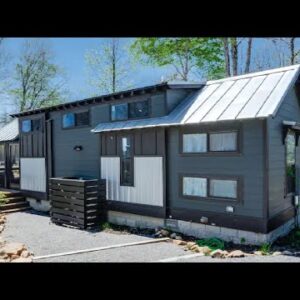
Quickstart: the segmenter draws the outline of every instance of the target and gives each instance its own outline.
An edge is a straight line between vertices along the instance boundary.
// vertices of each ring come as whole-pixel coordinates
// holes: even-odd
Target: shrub
[[[209,247],[211,250],[215,250],[219,249],[224,250],[225,248],[225,244],[223,240],[216,238],[207,238],[203,239],[196,240],[197,245],[202,247],[205,246]]]
[[[271,250],[271,244],[267,243],[263,243],[265,244],[262,244],[259,250],[261,251],[263,255],[269,255]]]

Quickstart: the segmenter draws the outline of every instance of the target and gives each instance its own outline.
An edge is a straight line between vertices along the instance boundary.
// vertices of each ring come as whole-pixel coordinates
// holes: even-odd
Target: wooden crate
[[[104,209],[103,203],[105,202],[105,180],[84,180],[69,178],[51,178],[49,188],[50,201],[51,207],[50,211],[51,217],[51,221],[57,224],[67,225],[82,229],[92,228],[99,225],[100,217],[104,216],[104,211],[100,211]]]

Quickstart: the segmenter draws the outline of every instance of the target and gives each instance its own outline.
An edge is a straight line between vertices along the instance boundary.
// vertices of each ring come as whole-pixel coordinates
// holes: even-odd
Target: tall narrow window
[[[21,124],[22,124],[21,127],[23,133],[27,133],[32,131],[32,120],[23,120]]]
[[[296,167],[295,169],[296,143],[296,139],[295,134],[293,131],[289,131],[286,137],[285,143],[286,151],[286,192],[287,194],[294,193],[295,191],[295,175]]]
[[[122,137],[121,142],[121,185],[129,186],[133,186],[133,151],[132,140],[130,136],[125,136],[127,137]]]

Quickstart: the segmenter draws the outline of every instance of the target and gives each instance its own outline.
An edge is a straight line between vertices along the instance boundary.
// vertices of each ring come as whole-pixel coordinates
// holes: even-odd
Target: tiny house
[[[20,164],[21,168],[20,187],[32,203],[37,201],[41,206],[48,206],[48,183],[50,177],[77,177],[105,179],[106,183],[106,204],[109,220],[114,223],[140,227],[169,227],[176,231],[201,237],[213,236],[238,242],[243,238],[250,243],[258,244],[272,240],[290,230],[297,220],[297,203],[299,191],[299,153],[298,140],[300,131],[299,84],[300,65],[286,67],[201,83],[179,82],[168,82],[26,112],[13,115],[19,120]]]

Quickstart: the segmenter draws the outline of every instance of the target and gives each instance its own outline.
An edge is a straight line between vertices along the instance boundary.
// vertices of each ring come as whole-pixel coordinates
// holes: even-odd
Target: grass
[[[202,239],[196,240],[196,243],[197,245],[202,247],[205,246],[209,247],[212,251],[219,249],[224,250],[225,248],[225,242],[223,240],[216,238],[206,238]]]
[[[113,229],[111,224],[109,222],[105,222],[100,225],[100,229],[103,230]]]

